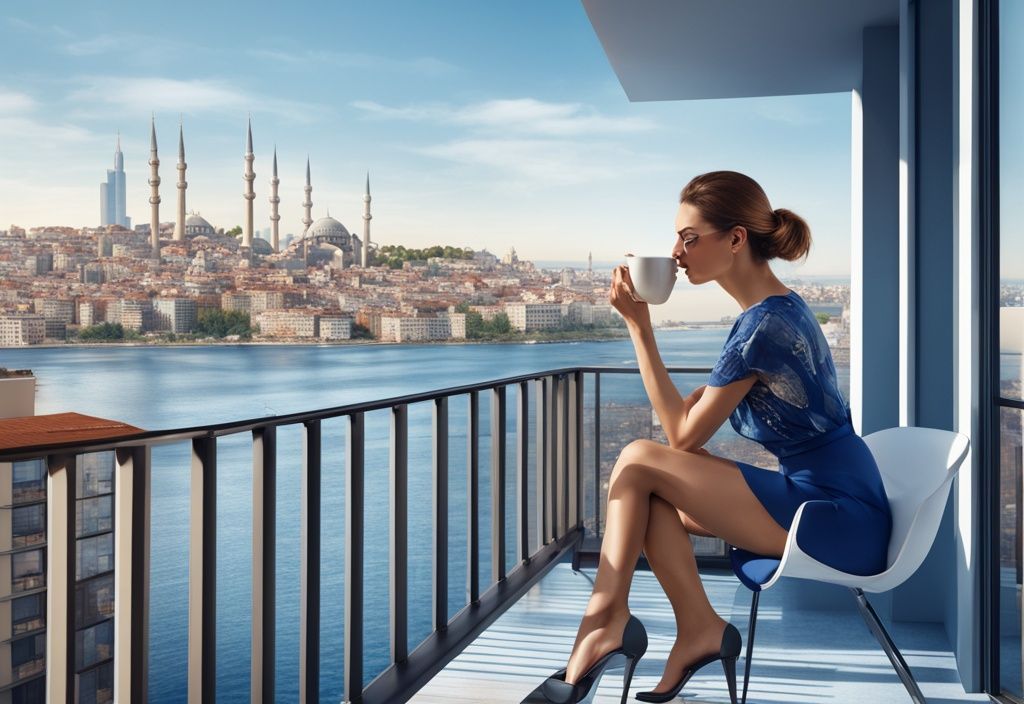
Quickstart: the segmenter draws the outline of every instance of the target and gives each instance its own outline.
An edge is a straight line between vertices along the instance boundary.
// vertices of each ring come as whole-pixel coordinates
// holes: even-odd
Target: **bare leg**
[[[606,524],[594,589],[582,620],[566,670],[565,682],[573,683],[605,653],[621,645],[622,631],[628,618],[628,594],[637,560],[647,532],[652,494],[656,494],[675,507],[684,511],[702,526],[734,545],[767,555],[781,555],[788,533],[774,521],[750,490],[735,463],[712,456],[676,450],[650,441],[634,441],[620,455],[610,478]]]
[[[650,499],[650,512],[644,543],[644,551],[651,568],[668,597],[674,612],[677,628],[677,637],[668,657],[664,674],[654,691],[666,691],[678,681],[685,667],[708,654],[718,652],[726,623],[714,610],[708,599],[699,575],[689,533],[676,508],[655,494]]]

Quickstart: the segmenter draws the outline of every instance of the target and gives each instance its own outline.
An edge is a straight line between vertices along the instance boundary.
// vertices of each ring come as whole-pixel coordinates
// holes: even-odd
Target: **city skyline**
[[[628,103],[580,5],[531,3],[513,8],[460,6],[426,8],[400,1],[383,7],[305,6],[318,21],[284,26],[254,11],[245,39],[229,31],[235,13],[215,14],[199,25],[188,19],[190,2],[156,22],[154,10],[119,2],[103,8],[67,7],[57,27],[41,9],[18,8],[0,19],[5,41],[0,53],[14,69],[0,81],[0,137],[13,146],[0,162],[21,177],[6,184],[11,198],[1,214],[4,226],[95,225],[95,175],[108,161],[117,131],[121,133],[127,176],[128,213],[137,223],[147,220],[149,121],[155,115],[159,143],[174,145],[181,116],[188,144],[189,207],[225,229],[245,224],[238,178],[242,176],[246,119],[253,114],[256,229],[270,226],[269,186],[273,149],[278,150],[281,233],[300,234],[303,170],[308,153],[317,183],[316,218],[330,212],[349,227],[359,229],[364,173],[373,172],[377,198],[373,224],[376,241],[417,246],[441,243],[500,252],[513,245],[529,259],[616,258],[628,251],[663,252],[671,247],[679,189],[694,174],[720,167],[748,172],[763,184],[775,207],[789,207],[807,217],[818,239],[803,272],[844,274],[849,246],[849,94],[685,103]],[[500,27],[512,36],[533,36],[530,53],[515,42],[493,42],[489,37]],[[341,51],[334,49],[337,26],[357,27]],[[111,61],[134,46],[131,61]],[[442,44],[430,39],[442,31],[452,39]]]

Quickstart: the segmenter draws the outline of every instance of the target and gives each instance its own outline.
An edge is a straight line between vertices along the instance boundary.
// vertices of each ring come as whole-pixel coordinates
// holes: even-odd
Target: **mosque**
[[[363,201],[363,237],[353,234],[329,213],[313,222],[312,215],[312,190],[310,164],[307,157],[303,207],[304,211],[302,236],[291,238],[282,251],[279,240],[279,183],[276,147],[274,151],[269,201],[271,205],[271,241],[253,237],[253,207],[255,174],[253,170],[254,153],[250,118],[248,125],[243,177],[244,221],[240,247],[244,256],[267,256],[276,254],[305,261],[307,265],[326,265],[340,269],[354,266],[367,267],[374,259],[375,245],[370,242],[371,200],[368,173]],[[173,241],[181,242],[199,237],[212,238],[218,236],[217,229],[197,212],[186,214],[187,169],[182,125],[179,130],[177,173],[177,213]],[[159,162],[154,119],[151,124],[150,176],[151,232],[152,259],[159,261],[159,205],[161,201],[159,190],[160,178],[158,172]]]

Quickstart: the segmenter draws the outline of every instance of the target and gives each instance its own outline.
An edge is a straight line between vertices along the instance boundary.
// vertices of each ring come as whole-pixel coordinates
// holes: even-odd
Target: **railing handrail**
[[[213,438],[268,428],[292,425],[392,408],[399,405],[433,401],[439,398],[444,398],[493,389],[552,376],[580,373],[621,374],[639,373],[639,367],[575,366],[540,371],[470,384],[315,410],[182,428],[145,431],[112,439],[76,441],[19,447],[0,451],[0,462],[10,462],[69,452],[80,453],[107,451],[144,444],[151,446],[204,438]],[[709,373],[712,367],[667,367],[668,373]]]

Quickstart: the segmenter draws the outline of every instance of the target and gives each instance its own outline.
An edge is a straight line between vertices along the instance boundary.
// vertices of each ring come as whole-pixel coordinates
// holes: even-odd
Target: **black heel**
[[[623,681],[623,689],[620,704],[626,704],[631,681],[635,669],[639,659],[639,656],[629,658],[625,669]]]
[[[735,666],[742,645],[740,633],[732,624],[727,623],[723,633],[719,654],[705,657],[692,664],[684,670],[680,679],[671,689],[663,692],[646,691],[637,693],[636,698],[641,701],[650,702],[668,702],[675,698],[683,687],[697,671],[706,665],[721,659],[729,688],[732,704],[737,704]]]
[[[623,631],[621,646],[603,656],[574,684],[565,683],[566,668],[562,668],[551,675],[523,700],[521,704],[581,704],[591,702],[596,693],[598,684],[605,670],[625,666],[624,685],[621,704],[625,704],[632,676],[638,661],[646,652],[648,641],[645,627],[631,614]]]
[[[731,701],[731,704],[737,704],[736,669],[736,657],[730,657],[722,660],[723,669],[726,677]]]

